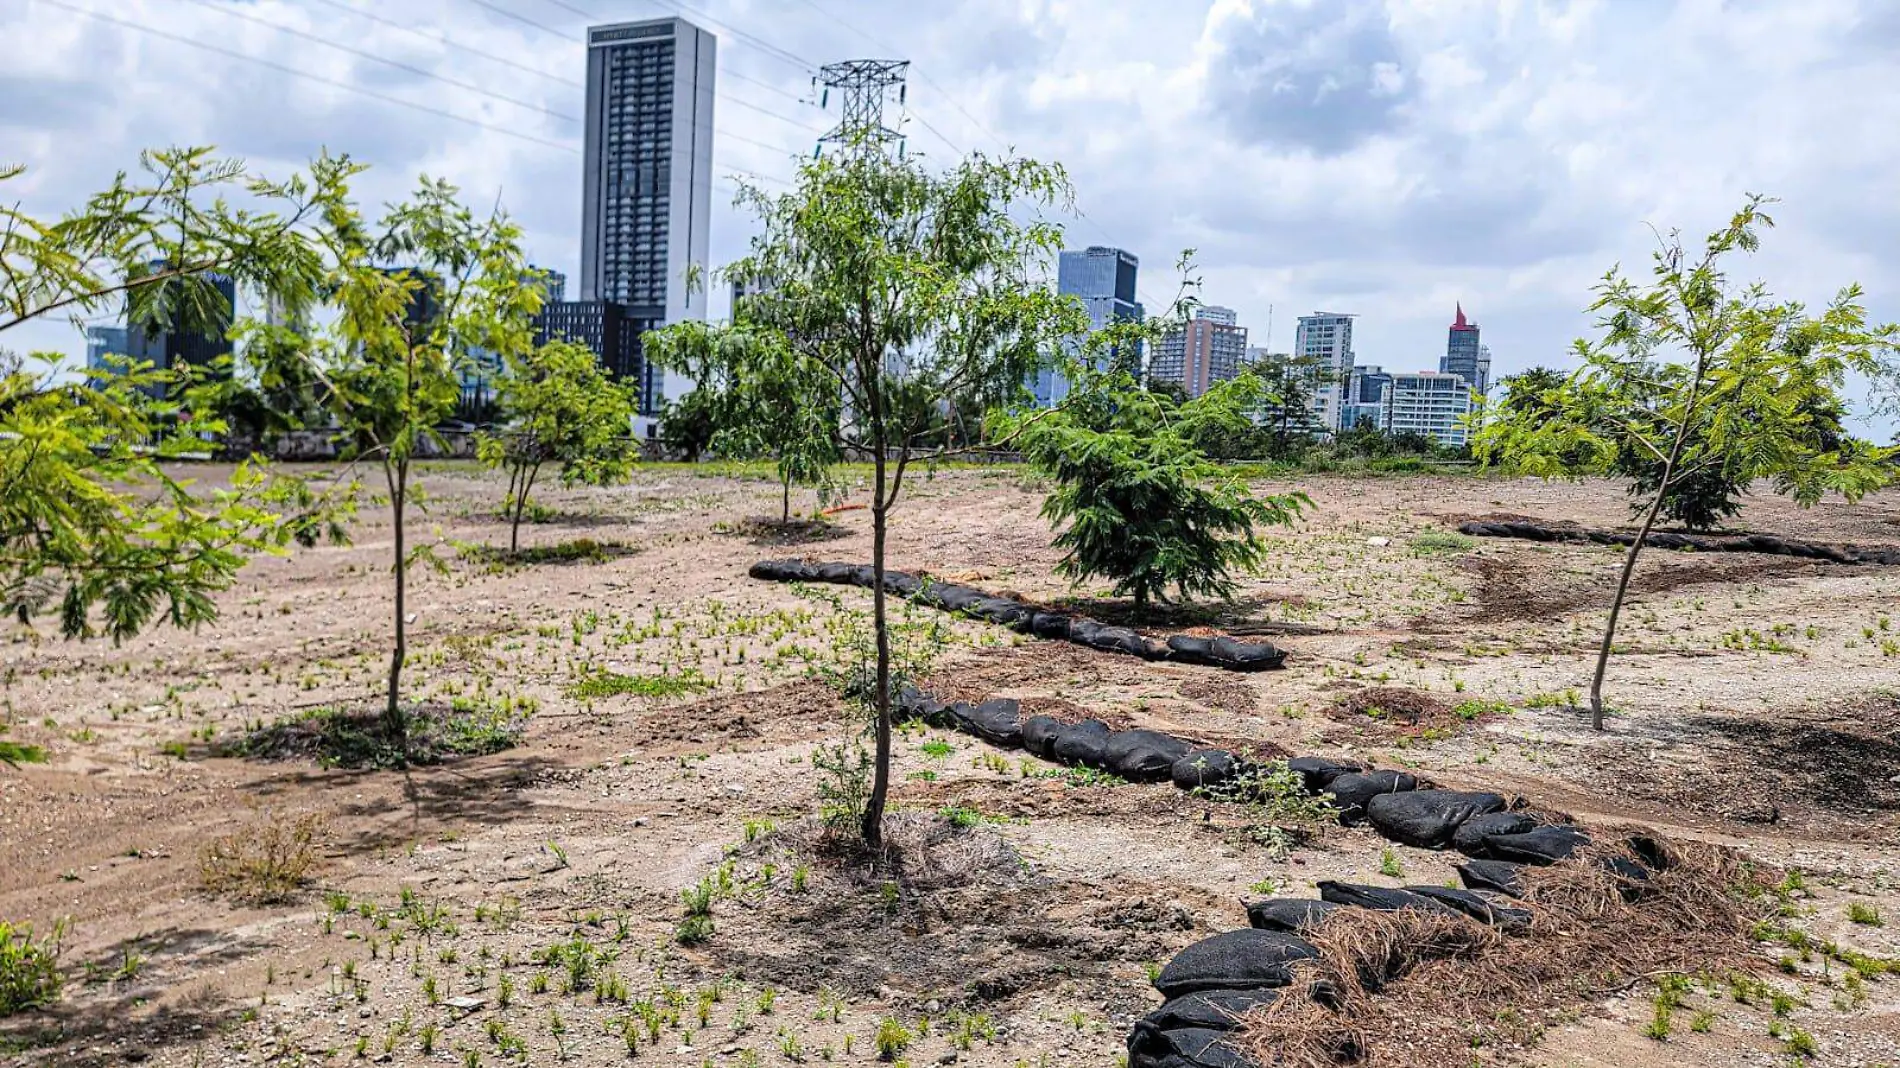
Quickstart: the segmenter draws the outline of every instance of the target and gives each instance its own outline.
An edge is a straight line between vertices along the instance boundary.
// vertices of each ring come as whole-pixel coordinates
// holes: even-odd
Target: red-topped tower
[[[1456,306],[1455,319],[1449,330],[1447,350],[1440,362],[1440,372],[1460,375],[1469,387],[1481,394],[1487,392],[1489,368],[1480,339],[1479,324],[1468,321],[1460,301]]]

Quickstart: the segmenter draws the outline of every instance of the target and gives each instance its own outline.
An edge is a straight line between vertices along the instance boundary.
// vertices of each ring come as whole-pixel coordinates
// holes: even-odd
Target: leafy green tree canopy
[[[1136,387],[1132,379],[1120,375],[1087,404],[1041,417],[1015,416],[1021,448],[1029,460],[1056,481],[1041,513],[1060,530],[1054,542],[1065,554],[1057,569],[1074,582],[1106,577],[1117,595],[1132,597],[1139,613],[1176,592],[1183,600],[1203,595],[1230,599],[1236,587],[1231,572],[1256,568],[1264,552],[1258,529],[1292,523],[1312,501],[1302,493],[1254,496],[1243,482],[1210,459],[1196,443],[1252,429],[1251,413],[1258,409],[1265,388],[1256,377],[1245,374],[1187,402]]]
[[[508,470],[509,482],[505,506],[510,522],[510,553],[519,552],[518,528],[542,466],[557,463],[562,484],[607,485],[627,479],[640,450],[630,431],[637,408],[636,389],[607,375],[593,352],[583,345],[557,340],[509,357],[498,387],[498,405],[503,422],[498,431],[478,438],[478,456],[484,464]]]
[[[1726,225],[1708,236],[1699,255],[1688,252],[1675,232],[1664,237],[1645,285],[1612,268],[1596,287],[1601,338],[1574,346],[1581,366],[1559,386],[1542,388],[1535,403],[1509,404],[1479,431],[1475,452],[1483,463],[1547,478],[1634,468],[1647,487],[1641,527],[1625,559],[1600,648],[1590,696],[1594,725],[1603,726],[1602,684],[1621,607],[1643,544],[1674,492],[1712,473],[1741,485],[1762,477],[1804,507],[1835,491],[1852,501],[1894,479],[1893,453],[1838,434],[1834,413],[1848,371],[1891,383],[1900,328],[1869,325],[1858,286],[1846,286],[1817,316],[1799,303],[1774,301],[1763,283],[1740,285],[1731,280],[1725,261],[1732,253],[1756,251],[1761,230],[1772,225],[1761,196],[1751,196]]]

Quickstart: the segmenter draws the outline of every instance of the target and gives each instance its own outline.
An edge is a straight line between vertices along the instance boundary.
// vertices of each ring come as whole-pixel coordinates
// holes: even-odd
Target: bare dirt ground
[[[390,647],[389,527],[368,507],[350,545],[255,562],[222,600],[223,620],[195,634],[161,630],[118,647],[14,634],[3,655],[8,738],[49,748],[51,764],[0,772],[0,918],[45,929],[70,916],[60,1002],[0,1020],[0,1064],[53,1064],[582,1063],[634,1063],[741,1065],[874,1061],[880,1024],[902,1024],[908,1064],[1116,1065],[1131,1020],[1156,1004],[1147,971],[1193,939],[1246,924],[1242,900],[1272,890],[1310,896],[1315,881],[1444,882],[1453,860],[1343,829],[1282,856],[1250,835],[1248,813],[1156,788],[1065,778],[967,737],[911,730],[897,744],[895,810],[927,868],[892,881],[826,855],[815,842],[816,748],[846,735],[842,704],[811,672],[835,656],[838,610],[866,607],[862,591],[825,587],[822,596],[745,577],[755,558],[793,554],[868,561],[867,513],[843,512],[835,538],[787,548],[740,532],[747,516],[776,514],[777,485],[654,466],[625,488],[547,493],[554,520],[523,531],[530,545],[588,537],[634,549],[592,562],[496,566],[457,546],[505,543],[497,478],[442,464],[424,479],[434,503],[413,531],[440,544],[448,572],[415,571],[407,692],[413,700],[528,713],[523,743],[504,752],[400,773],[218,755],[250,729],[321,707],[374,707]],[[1230,607],[1188,623],[1265,635],[1293,651],[1286,671],[1247,676],[1117,658],[958,621],[931,685],[957,695],[1005,694],[1223,744],[1357,756],[1452,783],[1519,793],[1584,820],[1637,820],[1802,872],[1798,926],[1872,955],[1900,955],[1891,927],[1849,921],[1849,904],[1900,917],[1900,573],[1760,557],[1651,553],[1642,565],[1610,678],[1611,730],[1595,735],[1575,713],[1619,556],[1600,547],[1426,538],[1494,512],[1617,526],[1629,513],[1615,486],[1414,477],[1303,480],[1317,505]],[[1788,960],[1781,1010],[1696,992],[1666,1042],[1643,1036],[1654,987],[1636,985],[1513,1048],[1473,1049],[1473,1064],[1709,1066],[1788,1063],[1790,1028],[1813,1037],[1812,1064],[1900,1065],[1900,979],[1849,988],[1819,960]],[[1035,485],[1000,467],[919,480],[895,517],[890,562],[1043,601],[1093,596],[1058,579]],[[308,813],[324,821],[313,885],[283,905],[248,905],[201,887],[200,854],[221,836],[252,837]],[[1900,542],[1900,496],[1800,510],[1770,497],[1752,501],[1736,526],[1814,540]],[[1501,706],[1474,718],[1371,715],[1349,695],[1374,688]],[[730,884],[703,944],[679,945],[683,891],[710,879]],[[574,696],[597,673],[692,680],[672,696]],[[951,806],[976,825],[941,849],[925,845]]]

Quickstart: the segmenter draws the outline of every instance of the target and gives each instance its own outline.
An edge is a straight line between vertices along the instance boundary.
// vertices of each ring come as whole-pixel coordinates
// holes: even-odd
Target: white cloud
[[[854,0],[692,0],[712,18],[814,63],[904,50],[912,61],[910,145],[936,159],[1001,143],[1068,165],[1088,219],[1071,225],[1073,244],[1116,243],[1141,254],[1150,302],[1170,296],[1175,253],[1196,246],[1207,300],[1236,307],[1261,340],[1272,305],[1276,346],[1290,342],[1292,316],[1321,306],[1358,312],[1361,358],[1395,368],[1430,366],[1443,347],[1454,300],[1464,302],[1505,371],[1562,360],[1570,340],[1587,329],[1588,286],[1614,261],[1641,270],[1653,242],[1646,221],[1697,236],[1719,224],[1749,190],[1779,195],[1778,228],[1746,271],[1788,296],[1819,302],[1848,280],[1863,281],[1876,319],[1900,319],[1900,208],[1893,196],[1900,113],[1900,16],[1886,0],[1685,0],[1621,3],[1550,0],[948,0],[930,5]],[[366,204],[395,198],[423,171],[452,179],[476,199],[500,194],[523,221],[538,262],[571,272],[578,266],[579,157],[69,13],[43,0],[0,7],[0,156],[35,168],[10,191],[44,214],[67,209],[152,145],[211,142],[280,174],[327,145],[375,165],[360,185]],[[546,0],[489,0],[489,4],[562,32],[549,35],[470,0],[341,1],[558,76],[543,78],[309,0],[216,0],[238,9],[569,115],[580,113],[583,19]],[[575,124],[265,29],[184,0],[69,0],[65,2],[538,138],[575,145]],[[721,31],[718,167],[786,179],[835,115],[809,105],[811,71]],[[739,254],[751,230],[716,188],[714,260]],[[651,11],[612,0],[574,0],[610,21]],[[23,340],[79,351],[64,324],[47,324]]]

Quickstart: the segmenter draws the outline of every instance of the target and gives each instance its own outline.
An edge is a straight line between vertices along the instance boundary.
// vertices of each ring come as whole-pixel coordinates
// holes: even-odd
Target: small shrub
[[[686,916],[676,928],[675,939],[680,945],[689,946],[699,945],[709,941],[715,930],[713,918],[705,913]]]
[[[874,1039],[874,1043],[880,1060],[893,1061],[910,1047],[913,1040],[911,1032],[898,1021],[887,1018],[880,1023]]]
[[[1854,923],[1862,925],[1875,927],[1884,926],[1884,920],[1877,908],[1860,902],[1853,902],[1848,905],[1847,912],[1848,918]]]
[[[202,887],[212,894],[225,894],[263,905],[287,900],[303,887],[316,861],[315,845],[325,823],[319,814],[309,813],[292,818],[270,815],[206,845],[200,855],[199,874]]]
[[[1379,870],[1382,875],[1392,878],[1403,878],[1403,870],[1400,860],[1393,849],[1386,847],[1382,852],[1379,866]]]
[[[60,920],[47,935],[36,940],[31,926],[16,926],[0,920],[0,1016],[49,1004],[58,998],[63,983],[57,965],[63,937],[68,929],[68,922]]]

